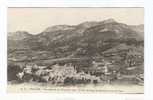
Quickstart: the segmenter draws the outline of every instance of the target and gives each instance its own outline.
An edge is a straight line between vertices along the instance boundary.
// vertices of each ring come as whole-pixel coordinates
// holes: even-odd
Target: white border
[[[153,92],[152,83],[153,85],[153,77],[152,79],[153,71],[153,55],[153,32],[153,17],[152,19],[153,14],[152,11],[153,7],[153,3],[151,2],[145,2],[147,3],[139,2],[130,2],[126,0],[126,2],[113,2],[116,1],[110,2],[106,2],[108,0],[105,0],[105,2],[93,1],[87,2],[45,2],[48,0],[43,1],[39,0],[41,2],[35,2],[35,0],[28,2],[3,2],[0,6],[0,44],[1,48],[0,53],[0,62],[1,60],[0,67],[0,98],[2,95],[2,100],[13,100],[25,100],[32,99],[43,100],[41,99],[48,100],[94,100],[143,100],[143,95],[117,94],[74,94],[76,93],[70,94],[66,93],[62,94],[46,93],[34,93],[28,94],[30,93],[23,94],[25,93],[15,94],[7,94],[6,91],[6,74],[7,76],[6,68],[6,64],[7,54],[6,56],[7,50],[6,46],[7,40],[6,41],[7,34],[7,7],[145,7],[145,100],[153,100],[152,94]],[[137,1],[139,0],[135,0],[133,1]],[[20,0],[15,0],[18,1]]]
[[[91,1],[93,2],[80,2],[82,3],[78,2],[8,2],[8,7],[144,7],[144,3],[142,2],[102,2],[98,1],[100,2],[96,1],[98,2],[94,1],[95,2]]]

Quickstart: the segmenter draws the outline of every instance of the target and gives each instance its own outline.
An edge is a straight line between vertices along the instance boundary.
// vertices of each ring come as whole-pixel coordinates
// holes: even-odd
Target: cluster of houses
[[[82,67],[80,72],[77,67],[79,67],[71,63],[67,63],[63,65],[57,64],[56,64],[49,66],[40,66],[33,63],[29,63],[24,66],[26,67],[23,67],[22,71],[19,72],[15,75],[17,76],[19,81],[22,82],[28,82],[32,81],[37,82],[44,82],[53,84],[58,85],[62,85],[69,84],[73,85],[78,84],[94,84],[101,83],[105,82],[110,83],[114,80],[125,78],[131,78],[130,76],[123,77],[120,72],[116,70],[111,62],[105,61],[104,60],[99,62],[93,60],[92,63],[92,67]],[[133,78],[138,80],[142,80],[142,79],[138,77],[132,76],[132,77]]]
[[[58,85],[71,84],[80,84],[91,83],[95,83],[95,84],[99,82],[100,81],[99,77],[97,77],[93,75],[88,74],[82,71],[83,72],[77,72],[77,70],[71,65],[73,64],[66,64],[63,66],[62,66],[58,64],[53,65],[49,68],[45,66],[38,66],[35,64],[31,64],[24,67],[22,72],[17,73],[17,77],[18,77],[20,81],[25,82],[33,81],[40,82],[45,82]]]

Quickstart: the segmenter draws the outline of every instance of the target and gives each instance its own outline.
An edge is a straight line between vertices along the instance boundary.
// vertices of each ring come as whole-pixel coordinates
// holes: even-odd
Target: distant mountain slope
[[[43,32],[53,32],[61,30],[70,30],[75,28],[75,26],[63,25],[58,25],[50,27],[49,27],[44,30]]]
[[[140,36],[144,37],[144,25],[142,24],[140,25],[131,25],[130,27],[137,32]]]
[[[87,35],[88,35],[95,38],[95,36],[98,38],[102,39],[102,38],[106,40],[109,39],[122,39],[133,38],[138,39],[142,38],[137,34],[137,32],[131,29],[128,25],[120,23],[114,22],[110,22],[112,23],[108,23],[96,26],[89,29],[85,32],[86,34]]]
[[[84,22],[74,26],[66,25],[58,25],[46,28],[46,29],[39,34],[37,35],[32,35],[27,32],[21,31],[20,31],[13,33],[8,33],[8,48],[11,49],[20,49],[25,48],[30,50],[31,51],[35,50],[36,51],[46,51],[50,52],[50,56],[49,54],[48,56],[65,57],[69,56],[73,57],[78,56],[91,56],[102,55],[104,51],[106,51],[113,48],[113,47],[117,47],[117,45],[124,44],[124,48],[129,48],[129,46],[134,47],[131,45],[136,45],[143,46],[143,26],[132,26],[121,23],[118,22],[113,19],[110,19],[98,22],[94,21],[90,22]]]
[[[30,38],[32,35],[25,31],[19,31],[15,32],[9,32],[8,35],[8,39],[11,40],[22,40],[26,38]]]
[[[8,50],[18,49],[22,49],[27,48],[29,47],[29,43],[28,45],[25,41],[27,38],[28,40],[33,37],[33,35],[25,31],[18,31],[16,32],[9,32],[7,36],[8,38]]]

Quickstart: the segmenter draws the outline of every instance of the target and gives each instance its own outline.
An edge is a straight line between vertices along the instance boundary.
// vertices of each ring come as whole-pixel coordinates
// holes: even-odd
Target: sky
[[[130,25],[135,25],[144,24],[144,9],[142,8],[9,8],[8,11],[8,32],[22,31],[26,31],[32,34],[37,34],[43,31],[48,27],[50,27],[54,25],[61,25],[65,24],[70,25],[76,25],[86,21],[102,21],[111,18],[115,19],[116,21]]]

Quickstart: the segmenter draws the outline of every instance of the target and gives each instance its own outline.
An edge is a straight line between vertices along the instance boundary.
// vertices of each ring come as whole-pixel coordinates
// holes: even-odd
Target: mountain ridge
[[[140,36],[141,32],[137,29],[134,30],[134,27],[139,28],[135,26],[130,26],[123,23],[118,22],[113,19],[110,19],[106,20],[97,22],[95,21],[89,22],[87,21],[74,26],[66,25],[58,25],[47,28],[46,27],[47,31],[45,31],[45,30],[40,33],[36,35],[30,35],[30,33],[26,32],[16,32],[23,34],[23,35],[11,38],[12,37],[8,36],[8,44],[9,50],[12,50],[12,48],[28,48],[30,52],[31,51],[35,50],[36,51],[49,51],[52,53],[51,56],[56,55],[57,52],[59,56],[60,57],[73,56],[83,55],[86,56],[90,55],[92,56],[101,55],[104,53],[101,53],[119,45],[123,44],[127,45],[127,49],[129,46],[134,47],[131,45],[139,45],[143,46],[143,41],[144,41],[142,36]],[[29,34],[28,36],[26,35]],[[12,39],[15,38],[17,39]]]
[[[60,27],[64,26],[62,27],[66,26],[64,27],[68,26],[66,27],[73,27],[71,28],[75,27],[82,26],[86,24],[94,24],[96,24],[92,26],[95,26],[101,24],[112,23],[113,22],[120,23],[118,22],[112,18],[110,18],[102,21],[86,21],[76,25],[65,25],[67,24],[59,25],[55,25],[48,27],[41,32],[36,34],[32,34],[28,32],[29,34],[34,35],[38,35],[42,33],[42,32],[46,32],[47,29],[48,30],[50,28],[55,28],[59,26]],[[134,27],[133,29],[136,27],[142,27],[141,32],[143,30],[144,24],[134,25],[132,25],[124,24],[130,26],[131,28]],[[13,33],[18,32],[20,31],[18,31],[13,32],[7,32],[9,33]],[[22,30],[21,31],[22,32],[26,32],[28,31]],[[122,24],[123,24],[123,23],[122,22]],[[89,25],[89,26],[90,26],[91,25]],[[49,31],[47,31],[47,32],[48,32]]]

